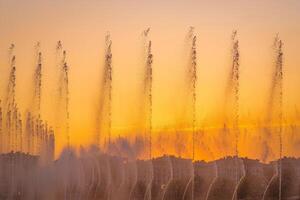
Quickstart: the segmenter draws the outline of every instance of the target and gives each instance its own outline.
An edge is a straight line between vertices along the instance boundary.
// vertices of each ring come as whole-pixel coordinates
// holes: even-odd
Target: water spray
[[[239,89],[240,85],[239,80],[240,77],[239,72],[240,64],[239,60],[240,56],[239,49],[239,42],[236,37],[237,37],[237,31],[234,31],[232,35],[232,42],[233,46],[232,53],[232,71],[231,69],[232,77],[233,88],[234,98],[234,119],[233,126],[235,130],[235,155],[237,158],[239,154],[238,150],[239,130]]]
[[[231,41],[232,39],[232,53],[231,51],[232,59],[230,75],[229,84],[227,89],[231,91],[226,91],[233,95],[233,121],[234,139],[235,137],[234,146],[235,163],[236,183],[236,187],[238,187],[239,181],[239,165],[238,161],[239,153],[238,149],[239,137],[239,105],[240,75],[240,59],[239,46],[239,42],[237,38],[237,32],[235,29],[232,34]],[[232,199],[236,199],[235,195]]]
[[[16,78],[16,57],[14,56],[13,55],[11,61],[10,65],[10,69],[9,80],[7,89],[6,104],[6,109],[8,110],[12,108],[15,104],[15,96]]]
[[[196,137],[195,139],[196,133],[196,111],[197,95],[196,91],[197,77],[197,47],[196,45],[197,41],[197,37],[194,32],[194,27],[190,27],[188,34],[188,44],[191,45],[190,48],[189,56],[188,71],[188,89],[191,94],[192,99],[191,103],[192,121],[192,161],[196,160],[195,159],[195,143]],[[189,182],[186,187],[186,191],[188,188],[189,184],[190,184],[192,188],[191,193],[191,198],[194,199],[194,184],[195,179],[194,175],[194,171],[192,173],[192,177],[190,178]],[[192,163],[192,168],[194,169]]]
[[[96,141],[99,147],[100,147],[102,138],[100,136],[100,132],[101,132],[105,131],[102,129],[105,122],[104,120],[107,120],[107,131],[106,129],[108,138],[104,137],[104,146],[106,146],[110,147],[111,143],[111,135],[112,113],[112,41],[109,34],[107,34],[105,38],[105,57],[102,81],[100,98],[99,105],[96,122]]]
[[[107,40],[106,38],[107,46],[107,50],[105,60],[105,72],[106,77],[105,81],[107,89],[108,102],[108,120],[108,143],[110,146],[111,142],[111,126],[112,118],[111,120],[112,110],[112,54],[111,50],[112,42],[110,38],[110,35],[107,35]]]
[[[64,115],[64,125],[66,133],[65,132],[68,148],[70,145],[69,124],[69,117],[70,119],[69,110],[69,65],[67,64],[66,57],[67,54],[65,50],[63,50],[62,42],[58,40],[56,47],[56,56],[58,61],[59,73],[59,92],[58,107],[62,108]]]
[[[36,57],[37,61],[34,76],[34,106],[33,110],[38,114],[36,115],[40,115],[41,100],[41,96],[42,78],[42,54],[40,50],[40,43],[38,42],[35,47],[36,49]]]
[[[16,62],[15,56],[12,56],[10,66],[10,71],[7,89],[6,100],[6,104],[5,109],[7,113],[7,118],[5,119],[8,119],[7,124],[7,131],[8,143],[7,141],[8,149],[6,150],[10,151],[13,150],[13,146],[14,128],[13,124],[14,124],[13,114],[15,109],[15,97],[16,77],[16,67],[15,60]]]
[[[192,111],[192,160],[196,159],[195,158],[195,143],[196,115],[196,104],[197,96],[196,92],[197,76],[197,48],[196,44],[197,40],[197,37],[194,32],[194,27],[190,27],[190,29],[188,35],[189,39],[191,43],[190,56],[190,61],[188,67],[189,84],[189,88],[191,93],[192,99],[191,107]]]
[[[278,132],[279,146],[279,157],[277,169],[277,173],[279,180],[279,200],[281,200],[282,192],[282,151],[283,147],[282,142],[282,127],[283,113],[282,109],[283,103],[283,88],[282,84],[283,80],[283,53],[282,48],[283,44],[278,35],[277,35],[274,40],[273,46],[274,56],[275,63],[274,64],[275,67],[274,72],[272,79],[269,99],[267,107],[267,114],[266,123],[268,123],[271,127],[272,125],[273,116],[274,112],[274,109],[277,108],[278,115],[279,119],[279,128]]]
[[[153,81],[152,72],[152,66],[153,60],[152,47],[152,43],[153,42],[149,41],[147,51],[146,70],[146,90],[147,94],[148,110],[148,126],[149,144],[149,159],[152,159],[152,108],[153,104],[152,97],[152,79]]]
[[[66,123],[66,129],[67,143],[68,147],[70,146],[70,142],[69,127],[69,67],[66,61],[66,51],[63,51],[63,68],[62,68],[64,76],[63,82],[65,91],[65,105]]]
[[[279,112],[278,110],[279,120],[279,129],[278,133],[279,143],[279,157],[278,166],[279,186],[279,200],[283,199],[282,198],[282,153],[283,149],[282,140],[282,131],[283,111],[282,109],[283,105],[283,54],[282,47],[283,45],[282,40],[280,40],[278,36],[276,36],[274,44],[274,48],[276,56],[275,67],[275,72],[274,77],[276,86],[278,89],[278,106]]]

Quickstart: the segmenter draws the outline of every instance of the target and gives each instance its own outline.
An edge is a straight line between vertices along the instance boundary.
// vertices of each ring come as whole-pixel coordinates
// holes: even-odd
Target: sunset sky
[[[186,64],[185,55],[185,38],[190,26],[194,26],[197,37],[198,76],[197,89],[197,127],[222,127],[221,119],[224,103],[224,91],[230,67],[231,33],[235,28],[238,32],[238,38],[240,42],[241,66],[241,82],[240,103],[241,125],[250,125],[253,119],[262,120],[270,86],[273,67],[272,43],[277,33],[284,43],[284,104],[286,121],[295,122],[295,108],[300,108],[300,78],[300,0],[254,0],[250,1],[234,0],[216,1],[190,0],[67,0],[0,0],[0,88],[6,88],[8,69],[8,48],[12,42],[16,45],[15,53],[17,60],[17,101],[24,113],[28,107],[34,63],[34,45],[37,41],[41,42],[43,57],[42,117],[52,125],[55,120],[55,100],[57,85],[57,70],[55,64],[55,44],[60,39],[67,52],[67,60],[70,66],[70,123],[71,143],[75,145],[91,143],[95,124],[95,109],[100,88],[104,59],[104,36],[109,32],[112,38],[113,70],[113,90],[112,123],[114,136],[125,135],[132,131],[137,131],[139,114],[140,91],[143,78],[142,47],[141,32],[151,26],[150,38],[153,43],[153,123],[154,129],[161,130],[168,129],[172,130],[184,123],[185,97],[184,81]],[[64,142],[58,142],[60,150]]]

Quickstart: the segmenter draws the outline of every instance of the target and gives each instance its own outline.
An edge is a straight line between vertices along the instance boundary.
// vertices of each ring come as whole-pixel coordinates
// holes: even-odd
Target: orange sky
[[[163,130],[169,127],[175,127],[182,122],[182,113],[185,108],[184,91],[185,50],[184,39],[189,26],[194,26],[198,38],[197,45],[198,49],[197,126],[201,127],[222,126],[220,119],[224,96],[224,90],[230,64],[230,37],[233,29],[237,29],[240,42],[241,60],[241,120],[243,124],[250,124],[252,119],[260,118],[265,105],[272,73],[272,56],[271,45],[277,32],[284,43],[284,104],[287,118],[292,119],[295,107],[299,107],[299,90],[300,58],[299,54],[300,38],[300,2],[296,0],[276,1],[267,0],[244,1],[228,0],[224,1],[182,0],[149,1],[143,0],[90,0],[86,1],[76,0],[69,1],[47,0],[40,1],[36,0],[21,1],[17,0],[2,0],[0,4],[0,58],[1,88],[5,87],[7,71],[7,50],[11,42],[16,43],[17,69],[17,100],[24,112],[28,104],[28,93],[31,87],[23,87],[30,83],[34,65],[34,43],[39,40],[42,46],[44,69],[42,109],[43,118],[54,124],[54,103],[56,87],[56,72],[54,62],[56,41],[61,40],[68,54],[67,59],[70,66],[70,88],[71,140],[72,144],[87,144],[91,142],[94,128],[94,111],[97,99],[104,57],[104,37],[108,30],[111,34],[113,43],[113,131],[115,135],[128,133],[137,127],[139,112],[136,105],[139,101],[139,91],[143,78],[143,68],[141,57],[141,31],[151,26],[150,38],[153,42],[154,65],[153,102],[153,125],[156,130]],[[59,142],[60,149],[63,142]]]

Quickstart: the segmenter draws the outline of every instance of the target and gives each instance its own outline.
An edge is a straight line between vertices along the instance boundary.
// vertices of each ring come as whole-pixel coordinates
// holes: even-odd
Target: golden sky
[[[271,80],[273,66],[271,45],[277,32],[284,43],[284,103],[286,116],[293,116],[295,107],[299,107],[300,61],[299,51],[300,43],[300,2],[296,0],[275,1],[269,0],[238,1],[234,0],[219,1],[189,0],[154,0],[150,1],[142,0],[60,0],[0,0],[0,60],[1,88],[5,88],[7,71],[7,50],[11,42],[16,44],[17,68],[17,100],[24,112],[28,106],[28,94],[31,88],[23,86],[30,85],[34,66],[34,43],[41,41],[43,56],[43,68],[42,115],[50,124],[55,122],[54,104],[56,91],[55,44],[60,39],[67,52],[67,59],[70,66],[70,94],[71,142],[76,145],[91,143],[94,129],[95,109],[99,92],[104,59],[104,36],[108,31],[112,36],[113,72],[113,113],[112,126],[115,135],[126,134],[137,127],[139,112],[137,105],[140,100],[140,89],[143,79],[143,67],[141,53],[142,41],[140,32],[151,26],[150,38],[153,43],[154,62],[153,67],[153,127],[158,130],[164,130],[182,123],[182,113],[185,108],[184,74],[185,70],[185,44],[184,39],[190,26],[194,26],[198,38],[197,45],[198,51],[197,126],[202,127],[222,126],[220,118],[223,107],[224,91],[230,65],[230,39],[232,30],[237,29],[241,56],[241,84],[240,103],[241,123],[247,125],[251,123],[251,119],[263,118],[261,114],[265,107]]]

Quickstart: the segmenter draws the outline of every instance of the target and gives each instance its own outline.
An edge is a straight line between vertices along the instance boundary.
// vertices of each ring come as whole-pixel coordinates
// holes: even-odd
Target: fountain
[[[153,42],[149,39],[150,27],[142,32],[143,46],[143,90],[140,101],[142,105],[141,135],[135,135],[135,140],[124,137],[114,137],[112,122],[112,97],[113,81],[112,50],[112,41],[109,34],[106,36],[103,75],[101,82],[97,110],[95,139],[92,146],[75,149],[72,145],[70,127],[69,88],[69,66],[66,60],[67,54],[59,40],[56,46],[56,55],[59,80],[57,100],[55,130],[65,138],[65,147],[60,155],[54,158],[55,140],[54,132],[49,123],[45,121],[42,111],[43,96],[47,91],[42,90],[44,85],[44,57],[48,56],[42,53],[40,43],[35,45],[35,60],[32,83],[32,96],[29,107],[24,116],[16,94],[16,73],[19,68],[14,50],[15,45],[11,45],[8,51],[9,71],[7,83],[0,105],[0,199],[66,199],[141,200],[197,200],[270,199],[299,199],[300,173],[300,158],[283,157],[283,139],[287,129],[283,125],[283,43],[277,36],[274,43],[275,64],[264,124],[253,128],[260,134],[262,144],[267,145],[265,134],[278,136],[279,157],[268,164],[269,154],[263,148],[260,160],[241,157],[240,148],[243,141],[243,130],[251,132],[250,128],[242,126],[240,112],[240,48],[236,30],[232,35],[231,67],[229,73],[229,80],[226,86],[225,102],[230,106],[230,112],[224,113],[230,116],[223,127],[211,130],[205,127],[197,128],[197,119],[197,39],[194,28],[190,28],[187,39],[188,50],[187,81],[188,95],[186,101],[189,117],[188,129],[169,131],[156,131],[153,100]],[[214,159],[210,161],[196,160],[202,156],[198,148],[202,148]],[[218,151],[223,151],[225,157],[219,156],[210,145],[213,140]],[[192,140],[186,142],[184,137],[178,137],[182,133],[187,133]],[[166,154],[165,148],[173,150],[175,155]],[[189,155],[184,155],[185,148],[190,148]],[[156,141],[161,143],[158,151]],[[233,146],[234,153],[230,152]],[[298,129],[290,129],[294,132]],[[218,133],[216,137],[212,133]]]

